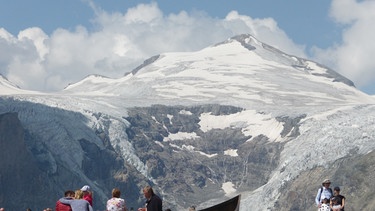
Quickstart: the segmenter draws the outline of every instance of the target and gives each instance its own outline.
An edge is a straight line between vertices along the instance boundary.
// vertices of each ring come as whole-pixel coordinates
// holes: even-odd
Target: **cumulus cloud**
[[[4,29],[0,29],[0,73],[22,88],[26,89],[46,91],[59,91],[70,83],[74,83],[91,74],[98,74],[110,77],[120,77],[142,63],[146,59],[159,53],[182,51],[195,51],[223,41],[232,36],[245,33],[252,34],[264,42],[274,46],[288,53],[304,57],[304,46],[297,46],[276,23],[272,18],[254,19],[246,15],[242,15],[235,11],[230,12],[224,19],[213,18],[200,11],[196,11],[189,13],[182,11],[176,14],[163,14],[156,2],[148,4],[141,4],[129,9],[124,13],[117,12],[110,13],[90,3],[96,15],[93,21],[94,30],[90,31],[82,26],[78,26],[73,30],[57,29],[50,35],[45,34],[42,29],[36,27],[23,30],[16,36],[10,34]]]
[[[373,57],[375,54],[375,43],[373,40],[375,36],[375,28],[373,27],[375,20],[375,1],[369,0],[360,1],[352,0],[333,0],[332,2],[330,16],[339,24],[341,24],[344,29],[342,35],[342,41],[327,49],[314,49],[316,59],[332,67],[338,72],[352,80],[353,80],[357,87],[367,87],[374,84],[372,83],[375,79],[375,61]]]

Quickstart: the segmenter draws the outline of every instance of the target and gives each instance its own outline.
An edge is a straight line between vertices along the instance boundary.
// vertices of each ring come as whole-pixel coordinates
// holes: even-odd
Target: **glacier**
[[[128,131],[135,123],[130,120],[135,111],[134,118],[143,114],[147,117],[148,125],[153,127],[151,131],[159,134],[146,135],[147,130],[133,135],[153,138],[149,144],[158,145],[160,151],[155,151],[156,154],[171,150],[171,155],[194,157],[203,165],[211,159],[226,160],[230,158],[243,159],[243,172],[238,172],[239,177],[246,177],[250,170],[249,160],[244,157],[248,149],[235,147],[244,146],[271,145],[281,149],[279,156],[274,155],[277,161],[267,177],[247,179],[252,180],[260,179],[253,186],[244,184],[247,180],[231,177],[232,173],[222,172],[223,178],[216,176],[203,179],[207,182],[200,187],[193,183],[189,186],[197,198],[204,194],[213,200],[196,201],[201,208],[211,205],[226,197],[242,194],[240,211],[271,210],[292,210],[283,199],[294,182],[301,180],[312,182],[322,178],[318,176],[300,176],[319,168],[329,169],[338,160],[373,153],[375,148],[375,98],[358,90],[350,80],[330,69],[313,61],[289,55],[258,40],[250,35],[240,35],[195,52],[178,52],[164,53],[151,58],[134,70],[120,78],[109,78],[97,75],[92,75],[55,93],[43,93],[21,89],[0,76],[0,113],[16,112],[25,129],[37,135],[49,151],[49,157],[43,157],[50,166],[49,171],[56,172],[58,163],[62,162],[94,188],[97,198],[103,199],[107,198],[101,184],[88,178],[81,169],[86,155],[78,142],[63,140],[86,140],[103,150],[107,147],[100,136],[107,136],[111,146],[127,163],[154,186],[169,187],[169,184],[163,184],[163,178],[155,175],[168,170],[149,169],[155,160],[144,160]],[[208,150],[199,144],[207,135],[218,131],[224,135],[226,130],[239,133],[242,141],[237,144],[223,143],[227,147]],[[159,191],[170,205],[181,210],[191,205],[182,203],[183,200],[161,188]],[[189,119],[190,128],[175,129],[173,125],[178,117],[181,121]],[[300,209],[313,210],[313,194],[309,199],[305,199]],[[225,112],[225,106],[218,109],[216,105],[230,106],[232,110]],[[308,184],[314,194],[319,184],[319,180],[316,186]],[[344,183],[339,183],[343,190],[350,188]],[[171,177],[180,177],[181,172],[175,172]],[[211,107],[196,111],[202,105]],[[230,171],[230,167],[224,166],[222,171]],[[156,109],[155,105],[167,106]],[[167,111],[176,108],[178,112]],[[199,159],[198,154],[205,157]]]

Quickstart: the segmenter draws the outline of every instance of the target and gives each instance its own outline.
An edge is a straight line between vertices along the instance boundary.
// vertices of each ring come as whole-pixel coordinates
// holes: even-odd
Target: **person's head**
[[[46,208],[46,211],[52,211],[52,208]]]
[[[328,198],[324,198],[322,201],[323,204],[327,204],[329,201],[329,199]]]
[[[322,183],[323,186],[327,188],[329,187],[331,183],[329,179],[325,179]]]
[[[82,199],[83,197],[83,191],[79,189],[75,191],[75,195],[74,198],[77,199]]]
[[[33,211],[29,208],[27,208],[26,211]]]
[[[66,192],[65,190],[64,196],[67,197],[72,197],[72,199],[75,195],[75,192],[71,190],[67,190]]]
[[[5,211],[5,209],[4,208],[0,208],[0,211]]]
[[[171,211],[171,209],[167,209],[164,211]]]
[[[154,195],[154,194],[153,190],[151,186],[147,186],[143,188],[143,193],[146,199],[147,197],[147,199],[152,198],[150,197]]]
[[[334,195],[339,195],[340,193],[340,188],[338,186],[334,188]]]
[[[91,189],[90,186],[86,185],[84,185],[81,189],[81,191],[83,192],[83,196],[84,195],[90,194]]]
[[[189,211],[195,211],[195,209],[196,211],[195,206],[191,206],[189,209]]]
[[[120,198],[121,193],[119,189],[118,188],[114,188],[112,191],[112,197],[119,198]]]

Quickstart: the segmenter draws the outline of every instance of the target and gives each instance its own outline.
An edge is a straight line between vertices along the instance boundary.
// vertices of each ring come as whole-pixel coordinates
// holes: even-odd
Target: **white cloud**
[[[375,54],[375,43],[373,40],[375,36],[375,28],[372,27],[375,21],[375,1],[369,0],[360,1],[352,0],[333,0],[331,7],[331,16],[338,24],[342,24],[344,28],[342,36],[342,42],[335,45],[327,49],[314,49],[316,59],[332,67],[338,72],[352,80],[359,87],[371,85],[375,79],[375,61],[373,57]]]
[[[227,15],[226,19],[230,25],[237,22],[239,26],[244,24],[246,25],[241,27],[235,28],[231,28],[236,34],[249,33],[253,35],[258,39],[263,42],[279,49],[287,53],[298,56],[302,57],[306,57],[304,51],[306,46],[300,46],[295,44],[287,35],[284,31],[277,26],[277,22],[272,18],[258,19],[254,19],[248,16],[244,15],[239,15],[237,11],[232,11]]]
[[[230,12],[225,19],[214,18],[210,17],[204,12],[196,11],[189,13],[182,11],[176,14],[163,14],[156,3],[142,4],[128,10],[124,13],[109,13],[91,3],[96,16],[93,22],[95,30],[89,32],[84,26],[76,26],[75,30],[57,29],[50,35],[46,35],[40,28],[31,28],[22,30],[16,38],[4,29],[0,29],[0,46],[2,50],[0,54],[0,73],[16,84],[25,89],[48,91],[60,90],[69,84],[76,82],[91,74],[98,74],[110,77],[120,77],[142,63],[145,59],[160,53],[182,51],[195,51],[225,40],[230,37],[244,33],[249,33],[254,35],[264,42],[279,48],[288,53],[304,57],[304,46],[298,46],[278,27],[276,21],[270,18],[260,19],[253,19],[249,16],[241,15],[234,11]]]
[[[28,39],[28,40],[32,41],[39,55],[40,60],[41,59],[45,58],[44,57],[48,52],[48,48],[46,45],[45,40],[49,37],[39,28],[38,28],[34,27],[36,28],[31,28],[21,31],[18,35],[18,40]]]

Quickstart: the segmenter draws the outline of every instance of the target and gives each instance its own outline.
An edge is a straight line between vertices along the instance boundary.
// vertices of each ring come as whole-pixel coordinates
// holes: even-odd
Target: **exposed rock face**
[[[140,108],[130,109],[126,119],[130,122],[130,126],[127,130],[129,137],[139,155],[148,167],[148,174],[154,178],[159,188],[163,190],[166,202],[173,201],[180,205],[186,204],[186,207],[218,197],[223,197],[225,193],[221,185],[226,182],[232,182],[237,190],[253,190],[266,183],[268,176],[278,163],[279,154],[283,146],[283,143],[267,143],[267,137],[261,136],[255,138],[250,142],[246,142],[250,137],[244,136],[240,129],[233,128],[217,129],[203,132],[198,124],[200,115],[205,112],[215,115],[227,115],[239,112],[241,108],[227,106],[211,105],[192,107],[171,107],[159,105],[146,108]],[[165,139],[169,133],[189,133],[196,134],[196,137],[171,140]],[[237,149],[237,156],[231,156],[224,154],[224,150]]]
[[[251,35],[240,35],[196,52],[165,53],[151,58],[122,78],[114,79],[92,75],[58,93],[38,93],[19,89],[0,77],[6,95],[0,96],[1,131],[0,204],[9,210],[24,210],[28,207],[37,210],[53,206],[66,189],[77,189],[87,184],[94,190],[94,209],[103,210],[112,188],[119,187],[129,207],[144,206],[144,198],[139,190],[149,183],[163,199],[165,207],[174,210],[184,210],[193,204],[201,208],[212,205],[233,193],[241,193],[241,211],[286,210],[315,210],[314,197],[323,179],[330,178],[334,185],[343,186],[343,192],[348,198],[347,210],[370,210],[373,206],[374,184],[373,180],[375,141],[374,98],[354,88],[351,81],[320,64],[290,55],[261,42]]]
[[[1,152],[0,167],[1,170],[0,175],[0,206],[4,207],[8,210],[20,210],[20,208],[25,208],[33,206],[36,203],[47,206],[49,201],[42,193],[50,193],[54,189],[48,179],[48,175],[40,169],[37,161],[32,153],[28,148],[25,142],[25,132],[17,116],[17,113],[0,114],[0,148]]]
[[[302,208],[311,211],[317,210],[314,200],[320,185],[313,182],[316,181],[322,181],[326,178],[330,178],[332,182],[331,189],[337,186],[341,186],[341,194],[345,196],[347,201],[345,208],[345,210],[373,210],[375,206],[374,194],[375,182],[373,171],[375,171],[375,153],[372,152],[364,156],[357,155],[337,160],[333,164],[326,168],[320,166],[308,171],[304,172],[292,183],[286,184],[284,189],[281,194],[278,205],[277,210],[289,210],[298,211]]]
[[[40,209],[47,207],[53,207],[55,202],[61,197],[66,189],[77,189],[87,183],[94,188],[94,208],[103,209],[113,187],[120,187],[124,191],[123,196],[127,201],[129,207],[143,206],[143,197],[140,193],[140,189],[148,183],[155,186],[155,191],[164,198],[165,207],[180,209],[186,208],[193,204],[199,204],[212,198],[223,197],[225,193],[222,188],[222,183],[231,182],[237,190],[252,190],[266,183],[268,176],[277,165],[279,154],[284,144],[278,143],[267,143],[267,137],[262,136],[256,137],[250,142],[245,142],[251,137],[246,137],[238,128],[215,129],[204,132],[199,127],[199,116],[203,113],[211,113],[215,115],[226,115],[238,112],[243,109],[237,107],[213,105],[190,107],[171,107],[159,105],[146,108],[135,108],[129,110],[126,119],[130,124],[126,131],[130,142],[133,146],[138,156],[147,168],[147,175],[143,175],[116,150],[109,140],[107,127],[90,131],[102,141],[104,147],[96,145],[94,141],[85,138],[77,139],[73,137],[59,141],[73,144],[77,143],[83,155],[82,160],[72,167],[68,160],[62,160],[61,149],[51,148],[52,140],[44,140],[44,136],[36,132],[41,130],[29,125],[24,129],[17,117],[17,113],[7,113],[1,115],[1,151],[3,151],[1,163],[1,181],[2,187],[1,204],[11,210],[19,210],[28,207]],[[44,120],[38,120],[38,124],[45,125],[45,130],[56,124],[61,126],[54,136],[51,132],[47,137],[59,137],[64,129],[63,123],[72,117],[66,112],[64,117],[62,116],[46,125]],[[168,140],[168,134],[177,134],[182,132],[196,134],[196,137]],[[37,115],[39,110],[46,115],[50,113],[59,113],[54,109],[34,107],[32,115]],[[77,157],[81,152],[77,151],[64,151],[64,157]],[[27,119],[24,109],[31,105],[19,103],[22,118]],[[236,156],[227,155],[223,152],[230,149],[237,149]],[[24,198],[23,203],[12,203],[14,198]],[[102,118],[100,113],[95,115],[97,119]],[[153,178],[149,183],[147,178]]]
[[[131,192],[139,193],[139,187],[136,185],[139,179],[134,174],[134,168],[127,165],[121,157],[109,147],[109,149],[101,149],[97,146],[83,139],[79,141],[85,154],[81,166],[80,170],[70,168],[65,162],[60,161],[58,157],[53,157],[53,154],[62,149],[49,149],[42,141],[37,139],[35,134],[31,131],[25,131],[16,113],[6,113],[0,115],[0,148],[1,152],[0,167],[1,171],[0,176],[0,206],[4,207],[8,210],[22,210],[29,207],[37,210],[41,210],[47,207],[54,207],[56,201],[63,196],[64,191],[68,189],[76,190],[87,183],[87,178],[92,181],[96,181],[97,188],[94,185],[94,207],[103,209],[113,187],[120,187]],[[139,194],[130,195],[126,198],[137,204],[139,199]],[[77,175],[77,171],[84,171],[84,177]],[[65,152],[69,154],[73,152]]]
[[[287,142],[270,142],[266,136],[260,135],[253,137],[244,135],[240,128],[232,127],[204,130],[199,123],[202,114],[207,113],[214,115],[229,115],[241,112],[242,108],[219,105],[206,105],[187,107],[158,105],[147,107],[131,108],[127,110],[127,116],[121,119],[126,123],[124,127],[119,127],[111,135],[110,128],[114,120],[102,113],[92,113],[93,118],[102,122],[94,127],[88,129],[80,114],[41,105],[19,102],[10,109],[21,113],[4,113],[0,115],[0,148],[1,152],[0,169],[0,205],[10,210],[20,210],[30,207],[34,210],[41,210],[47,207],[53,207],[55,202],[61,197],[66,189],[77,189],[88,183],[94,190],[94,210],[104,210],[106,201],[113,187],[120,187],[129,207],[142,207],[144,199],[139,189],[150,183],[164,200],[164,208],[175,210],[183,210],[192,205],[210,206],[211,199],[223,199],[226,194],[222,185],[229,181],[238,192],[255,190],[266,184],[279,165],[281,153]],[[357,206],[369,211],[373,206],[371,195],[375,186],[373,175],[374,168],[373,162],[375,157],[373,152],[360,157],[353,148],[353,155],[338,160],[326,167],[318,166],[310,170],[302,172],[296,179],[283,185],[280,196],[275,205],[278,210],[316,210],[313,200],[319,185],[315,183],[329,177],[337,185],[346,184],[343,194],[349,198],[348,210]],[[282,125],[281,136],[292,139],[300,135],[300,121],[306,116],[302,114],[294,117],[282,116],[276,118]],[[145,166],[146,172],[141,172],[132,160],[122,153],[132,147],[134,152]],[[113,141],[113,137],[122,132],[128,137],[117,141],[131,143],[125,146]],[[76,147],[68,150],[64,144],[59,148],[53,147],[57,142]],[[185,134],[180,137],[174,138],[170,135]],[[235,150],[235,154],[225,153],[229,150]],[[362,199],[369,200],[369,203],[361,203]],[[69,156],[77,163],[70,163]],[[60,138],[66,132],[70,135]],[[301,153],[297,148],[293,153]]]

